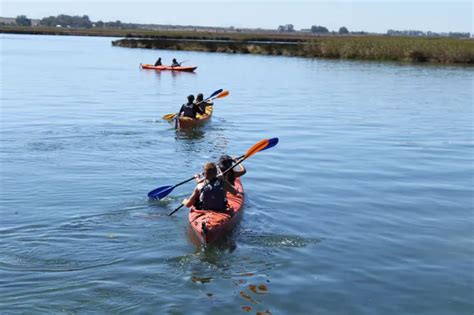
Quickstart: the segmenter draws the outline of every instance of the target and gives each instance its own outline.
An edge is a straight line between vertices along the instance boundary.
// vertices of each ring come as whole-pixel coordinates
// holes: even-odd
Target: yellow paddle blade
[[[170,121],[174,119],[176,115],[175,113],[171,113],[171,114],[164,115],[162,118],[165,120]]]
[[[266,148],[269,143],[268,139],[263,139],[265,140],[262,140],[257,143],[250,148],[245,155],[244,158],[245,159],[251,156],[265,148]]]
[[[225,90],[219,94],[215,97],[216,99],[225,97],[229,95],[229,91],[227,90]]]

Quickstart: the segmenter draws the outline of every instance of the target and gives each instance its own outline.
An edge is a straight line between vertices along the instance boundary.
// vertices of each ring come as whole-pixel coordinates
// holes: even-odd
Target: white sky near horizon
[[[309,28],[313,25],[320,25],[336,31],[342,26],[346,26],[350,31],[360,31],[384,33],[389,29],[446,32],[473,32],[474,1],[435,1],[421,0],[415,1],[401,0],[395,1],[385,0],[371,1],[353,0],[349,1],[289,0],[261,0],[257,1],[243,0],[206,0],[178,0],[172,1],[154,0],[100,0],[96,1],[86,0],[56,0],[52,1],[36,0],[0,0],[0,17],[15,17],[22,14],[34,19],[61,14],[76,15],[88,15],[92,21],[120,21],[130,23],[211,26],[224,26],[275,29],[280,25],[293,24],[296,29]]]

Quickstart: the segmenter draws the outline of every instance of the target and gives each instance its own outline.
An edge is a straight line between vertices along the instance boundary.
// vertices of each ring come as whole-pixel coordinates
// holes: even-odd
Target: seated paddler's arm
[[[226,180],[228,179],[223,178],[224,182],[224,186],[226,191],[229,192],[234,195],[240,194],[243,195],[231,184]]]
[[[183,204],[187,207],[189,208],[193,206],[197,201],[199,197],[199,189],[196,187],[193,192],[191,196],[187,199],[184,199],[182,203]]]
[[[239,164],[238,166],[239,168],[237,171],[234,167],[234,174],[236,178],[242,176],[247,173],[246,169],[243,164]],[[233,160],[236,162],[239,162],[235,160]]]

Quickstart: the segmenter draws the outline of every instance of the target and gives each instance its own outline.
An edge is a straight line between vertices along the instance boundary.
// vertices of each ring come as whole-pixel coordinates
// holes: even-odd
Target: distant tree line
[[[327,27],[314,25],[309,30],[313,33],[323,34],[327,34],[330,33],[334,34],[337,32],[330,32]],[[282,25],[278,26],[277,31],[280,32],[296,32],[296,31],[293,24],[285,24],[287,25]],[[350,33],[348,29],[344,26],[340,27],[338,33],[341,34],[348,34]]]
[[[138,29],[139,27],[139,25],[132,23],[123,23],[119,20],[118,20],[114,22],[112,21],[108,22],[104,22],[100,20],[95,23],[95,27],[102,28],[112,28],[131,29]]]
[[[329,33],[329,32],[328,28],[327,28],[323,26],[312,25],[310,29],[312,33],[317,33],[324,34]]]
[[[278,32],[295,32],[293,24],[288,24],[284,25],[280,25],[277,29]]]
[[[400,36],[439,37],[471,38],[471,34],[468,32],[453,32],[445,33],[447,32],[438,33],[429,31],[425,32],[417,30],[395,30],[389,29],[386,34],[393,36]],[[309,31],[316,34],[339,34],[343,35],[347,34],[360,35],[366,35],[368,32],[360,31],[350,31],[344,26],[340,27],[338,32],[330,30],[324,26],[312,25],[310,29],[302,30],[303,31]],[[293,24],[288,24],[284,25],[280,25],[277,29],[277,31],[282,32],[297,32],[294,28]]]
[[[312,25],[310,30],[311,30],[312,33],[325,34],[331,33],[335,34],[336,33],[335,31],[331,32],[330,33],[329,29],[323,26]],[[338,33],[341,34],[348,34],[350,33],[348,29],[344,26],[342,26],[341,28],[340,26]]]
[[[390,30],[387,31],[387,35],[396,36],[415,36],[424,37],[422,36],[429,37],[447,37],[464,38],[468,38],[472,35],[468,32],[464,33],[465,32],[456,32],[442,33],[430,32],[432,31],[425,32],[417,30],[402,30],[404,31],[388,29]]]
[[[24,26],[31,26],[32,24],[32,23],[31,19],[29,19],[24,15],[20,15],[16,17],[15,21],[17,25]]]
[[[93,24],[87,15],[79,16],[73,16],[61,14],[57,16],[52,16],[46,17],[40,20],[39,24],[46,26],[59,26],[63,27],[84,28],[92,28]]]
[[[119,20],[106,22],[100,20],[93,23],[87,15],[79,16],[73,16],[62,14],[55,16],[43,17],[39,22],[40,25],[54,27],[91,28],[108,28],[131,29],[147,28],[147,25],[144,25],[132,23],[123,23]],[[392,36],[445,37],[468,38],[472,35],[468,32],[460,32],[438,33],[429,31],[425,32],[417,30],[397,30],[389,29],[386,34]],[[345,26],[340,27],[338,32],[330,30],[324,26],[312,25],[310,29],[301,30],[317,34],[339,34],[343,35],[347,34],[362,35],[368,34],[366,32],[362,31],[357,32],[353,31],[350,32]],[[25,15],[20,15],[15,18],[15,23],[20,26],[32,26],[32,20]],[[279,25],[276,31],[281,32],[296,32],[293,24]],[[232,31],[236,30],[231,26],[228,30]]]
[[[54,27],[60,26],[61,27],[84,28],[112,28],[131,29],[135,29],[139,28],[139,24],[127,23],[123,23],[119,20],[106,22],[101,21],[93,22],[90,19],[87,15],[79,16],[73,16],[61,14],[62,15],[45,17],[39,21],[39,25]],[[32,26],[32,21],[24,15],[19,15],[15,20],[16,24],[20,26]]]

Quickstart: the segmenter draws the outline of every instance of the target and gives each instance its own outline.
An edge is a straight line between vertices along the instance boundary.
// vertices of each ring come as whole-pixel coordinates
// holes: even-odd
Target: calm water
[[[257,314],[473,314],[474,310],[474,211],[473,68],[424,66],[275,57],[129,49],[112,47],[110,38],[1,35],[0,182],[0,313],[23,313]],[[205,250],[195,245],[188,233],[185,208],[172,217],[165,216],[193,189],[192,183],[178,188],[165,201],[148,203],[146,193],[159,186],[175,184],[199,171],[203,162],[217,159],[220,154],[242,155],[258,140],[279,136],[280,145],[247,159],[248,174],[242,180],[247,193],[244,219],[228,242]],[[216,101],[213,121],[195,132],[177,133],[159,117],[176,111],[189,93],[209,94],[220,88],[230,90],[230,97]],[[199,67],[195,74],[139,70],[139,63],[153,63],[159,55],[168,63],[173,57]]]

